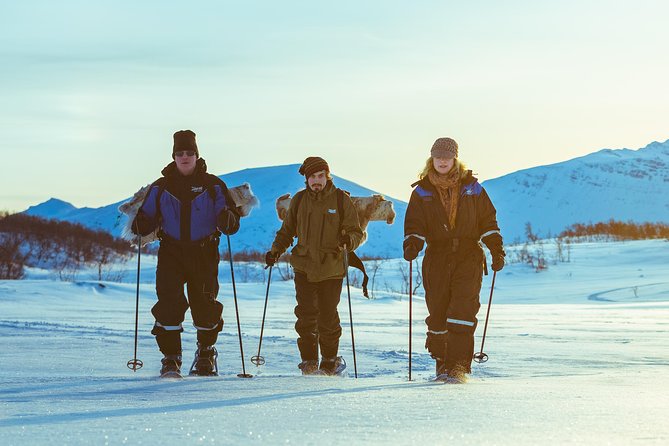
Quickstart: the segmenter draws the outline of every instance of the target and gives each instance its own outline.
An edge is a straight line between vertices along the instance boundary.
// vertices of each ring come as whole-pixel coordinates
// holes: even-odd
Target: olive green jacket
[[[337,215],[337,190],[332,181],[328,181],[324,189],[317,193],[308,188],[300,191],[291,200],[287,214],[273,242],[271,250],[277,257],[292,245],[294,237],[297,237],[297,244],[291,251],[290,262],[295,271],[306,274],[308,282],[317,282],[329,279],[341,278],[345,275],[343,252],[339,247],[339,234],[340,218],[344,218],[341,224],[342,231],[350,236],[351,246],[347,247],[350,252],[354,250],[363,242],[363,233],[359,224],[357,213],[348,194],[344,193],[342,203],[343,216]],[[298,194],[305,194],[297,201]]]

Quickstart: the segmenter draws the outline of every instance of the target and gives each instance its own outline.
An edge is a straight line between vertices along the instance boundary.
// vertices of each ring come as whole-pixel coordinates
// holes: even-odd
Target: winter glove
[[[492,262],[491,266],[492,270],[496,272],[502,270],[505,264],[505,255],[503,251],[499,252],[491,253],[492,258]]]
[[[273,266],[276,262],[278,257],[279,256],[271,251],[268,251],[265,256],[265,262],[268,267],[269,267]]]
[[[140,210],[136,215],[131,227],[132,232],[136,235],[146,236],[152,233],[156,227],[153,221],[145,213]]]
[[[410,244],[404,247],[404,253],[403,255],[405,260],[410,262],[417,258],[419,251],[414,245]]]
[[[226,208],[219,213],[217,220],[217,224],[219,229],[223,234],[230,235],[235,234],[239,229],[239,218],[237,214],[231,210]]]
[[[351,239],[349,234],[344,233],[339,236],[338,245],[343,250],[345,246],[349,251],[351,247]]]
[[[410,237],[405,240],[403,245],[404,251],[404,259],[408,261],[412,261],[417,258],[418,254],[423,247],[424,241],[416,237]]]

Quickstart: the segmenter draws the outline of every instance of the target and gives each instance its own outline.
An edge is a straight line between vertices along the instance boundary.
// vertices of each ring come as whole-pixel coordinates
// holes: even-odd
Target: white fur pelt
[[[150,189],[150,184],[141,188],[135,193],[131,199],[121,204],[118,209],[121,213],[126,215],[127,219],[121,233],[121,237],[126,240],[132,242],[133,246],[136,246],[137,236],[131,232],[131,226],[137,213]],[[258,207],[259,201],[252,191],[249,183],[242,183],[244,184],[228,189],[237,210],[241,217],[245,217],[249,215],[253,208]],[[143,246],[159,239],[157,235],[157,230],[146,236],[142,236],[141,242]]]

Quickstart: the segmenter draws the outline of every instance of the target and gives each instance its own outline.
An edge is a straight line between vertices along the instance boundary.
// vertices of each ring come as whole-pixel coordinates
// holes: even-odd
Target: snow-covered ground
[[[43,273],[30,270],[28,281],[0,281],[0,445],[37,444],[317,444],[668,444],[669,432],[666,415],[669,411],[669,315],[668,242],[658,240],[620,243],[588,243],[572,245],[569,263],[549,264],[549,270],[537,273],[526,265],[512,264],[497,276],[485,349],[491,360],[475,366],[469,383],[461,386],[432,383],[433,362],[423,348],[425,307],[420,295],[414,299],[413,382],[407,380],[408,297],[377,289],[375,300],[364,299],[359,289],[351,289],[359,379],[354,379],[346,288],[340,308],[344,330],[340,350],[348,362],[349,378],[301,377],[296,365],[299,360],[295,343],[292,282],[272,281],[262,351],[267,363],[258,369],[248,359],[257,352],[266,283],[237,283],[246,370],[256,376],[250,380],[237,378],[242,369],[230,283],[222,283],[220,298],[225,306],[225,326],[218,343],[220,376],[215,378],[188,378],[178,382],[157,379],[160,355],[149,332],[153,322],[149,310],[155,301],[152,277],[155,260],[144,257],[141,289],[138,356],[146,366],[134,374],[125,365],[133,356],[135,296],[134,283],[95,282],[84,277],[73,283],[35,279]],[[476,346],[479,350],[490,289],[490,276],[482,289]],[[187,320],[184,342],[186,367],[191,363],[195,345],[194,330]],[[390,261],[380,270],[377,280],[399,282],[398,261]],[[228,265],[221,262],[221,279],[230,282]]]

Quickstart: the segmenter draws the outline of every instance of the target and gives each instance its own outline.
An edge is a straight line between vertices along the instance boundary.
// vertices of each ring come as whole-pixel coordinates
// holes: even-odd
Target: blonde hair
[[[423,179],[427,177],[430,171],[437,173],[433,163],[433,158],[430,156],[426,161],[423,169],[419,175],[419,179]],[[452,169],[457,169],[460,174],[460,179],[466,178],[468,170],[467,167],[463,162],[456,158],[453,165]]]

